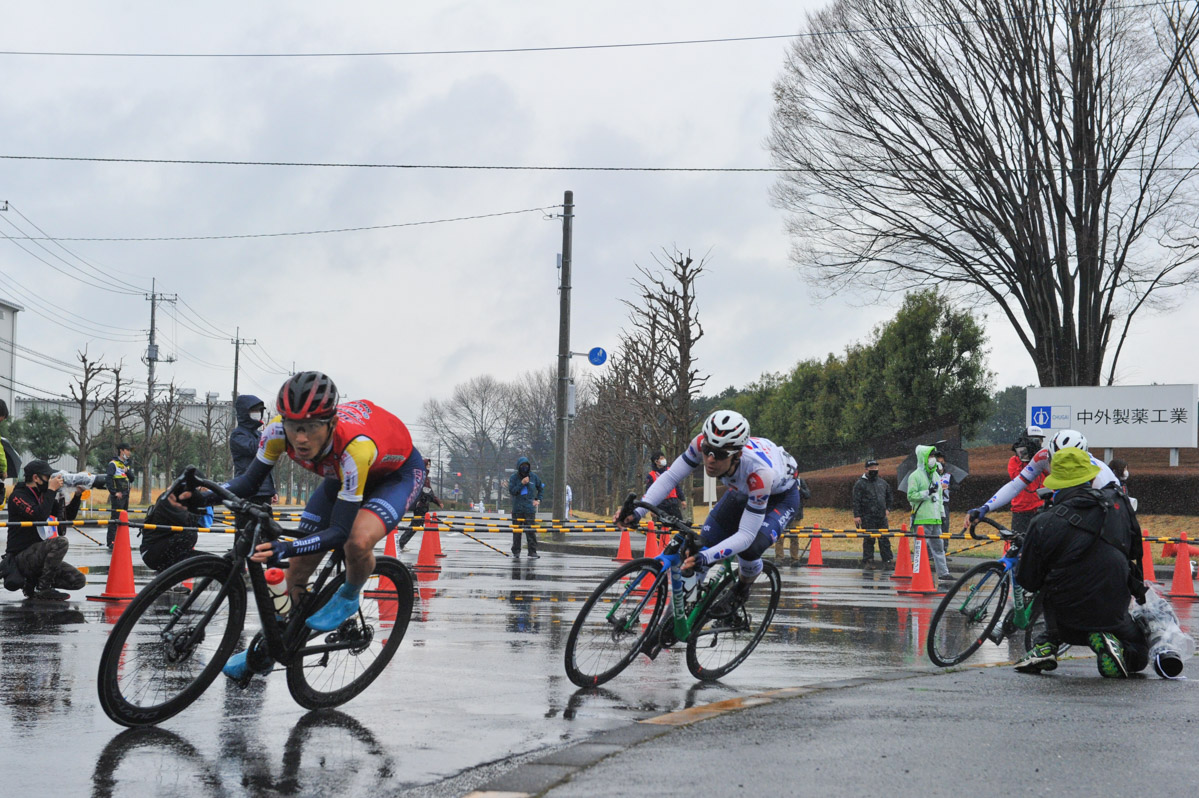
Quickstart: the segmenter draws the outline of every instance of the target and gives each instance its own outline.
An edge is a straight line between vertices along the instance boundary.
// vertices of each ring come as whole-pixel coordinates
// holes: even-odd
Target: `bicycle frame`
[[[285,624],[277,620],[273,597],[266,583],[264,565],[249,559],[263,538],[260,533],[264,524],[274,525],[276,533],[283,531],[263,511],[251,510],[249,505],[217,484],[198,478],[190,467],[180,480],[186,480],[189,488],[201,487],[214,491],[223,498],[223,504],[234,511],[237,530],[232,548],[223,558],[230,562],[229,576],[199,622],[193,625],[192,634],[203,635],[204,630],[234,584],[234,580],[245,568],[258,612],[266,651],[273,660],[286,667],[297,656],[352,648],[352,643],[299,647],[307,637],[303,611],[293,612]],[[335,550],[322,569],[305,597],[318,596],[329,578],[337,573],[343,561],[341,550]],[[175,608],[179,618],[207,584],[205,580]],[[162,630],[167,636],[175,625],[173,621]]]
[[[995,561],[1003,564],[1004,572],[991,591],[1003,589],[1006,584],[1007,592],[1012,597],[1013,607],[1010,615],[1005,617],[1004,622],[998,623],[989,638],[998,645],[1006,637],[1010,630],[1006,629],[1008,616],[1015,629],[1027,630],[1031,622],[1031,608],[1035,600],[1035,592],[1026,591],[1017,585],[1014,574],[1019,559],[1006,553]],[[1019,536],[989,518],[978,519],[996,528],[999,532],[1002,539],[1010,540]],[[965,597],[960,606],[965,607],[974,598],[980,585],[975,585]],[[980,539],[974,532],[974,527],[967,522],[967,527],[971,536]]]

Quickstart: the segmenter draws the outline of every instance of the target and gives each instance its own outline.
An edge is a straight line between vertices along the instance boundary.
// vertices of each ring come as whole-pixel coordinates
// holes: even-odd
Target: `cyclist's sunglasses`
[[[735,452],[730,450],[715,448],[705,443],[701,445],[701,452],[705,457],[710,456],[719,461],[725,460],[732,456]]]
[[[331,423],[332,419],[314,419],[298,420],[284,419],[282,423],[286,433],[293,435],[301,434],[309,436],[323,428],[328,427]]]

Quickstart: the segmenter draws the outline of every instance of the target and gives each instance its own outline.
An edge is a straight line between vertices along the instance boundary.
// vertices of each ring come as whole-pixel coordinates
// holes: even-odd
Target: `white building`
[[[17,313],[23,310],[23,307],[0,298],[0,398],[6,402],[12,412],[15,394],[13,381],[15,377],[15,343],[17,339]]]

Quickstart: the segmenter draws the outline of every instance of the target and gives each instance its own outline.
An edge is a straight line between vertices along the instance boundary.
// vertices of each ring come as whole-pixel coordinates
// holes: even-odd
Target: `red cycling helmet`
[[[328,420],[335,417],[338,403],[338,392],[332,380],[324,373],[313,371],[306,371],[295,374],[286,381],[280,389],[277,398],[277,410],[285,420]]]

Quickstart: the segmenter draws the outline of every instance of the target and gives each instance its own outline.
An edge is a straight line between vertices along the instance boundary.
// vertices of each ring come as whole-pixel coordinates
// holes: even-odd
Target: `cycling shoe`
[[[338,592],[319,610],[306,620],[306,624],[310,629],[323,632],[333,631],[358,611],[360,602],[358,596],[347,597]]]

